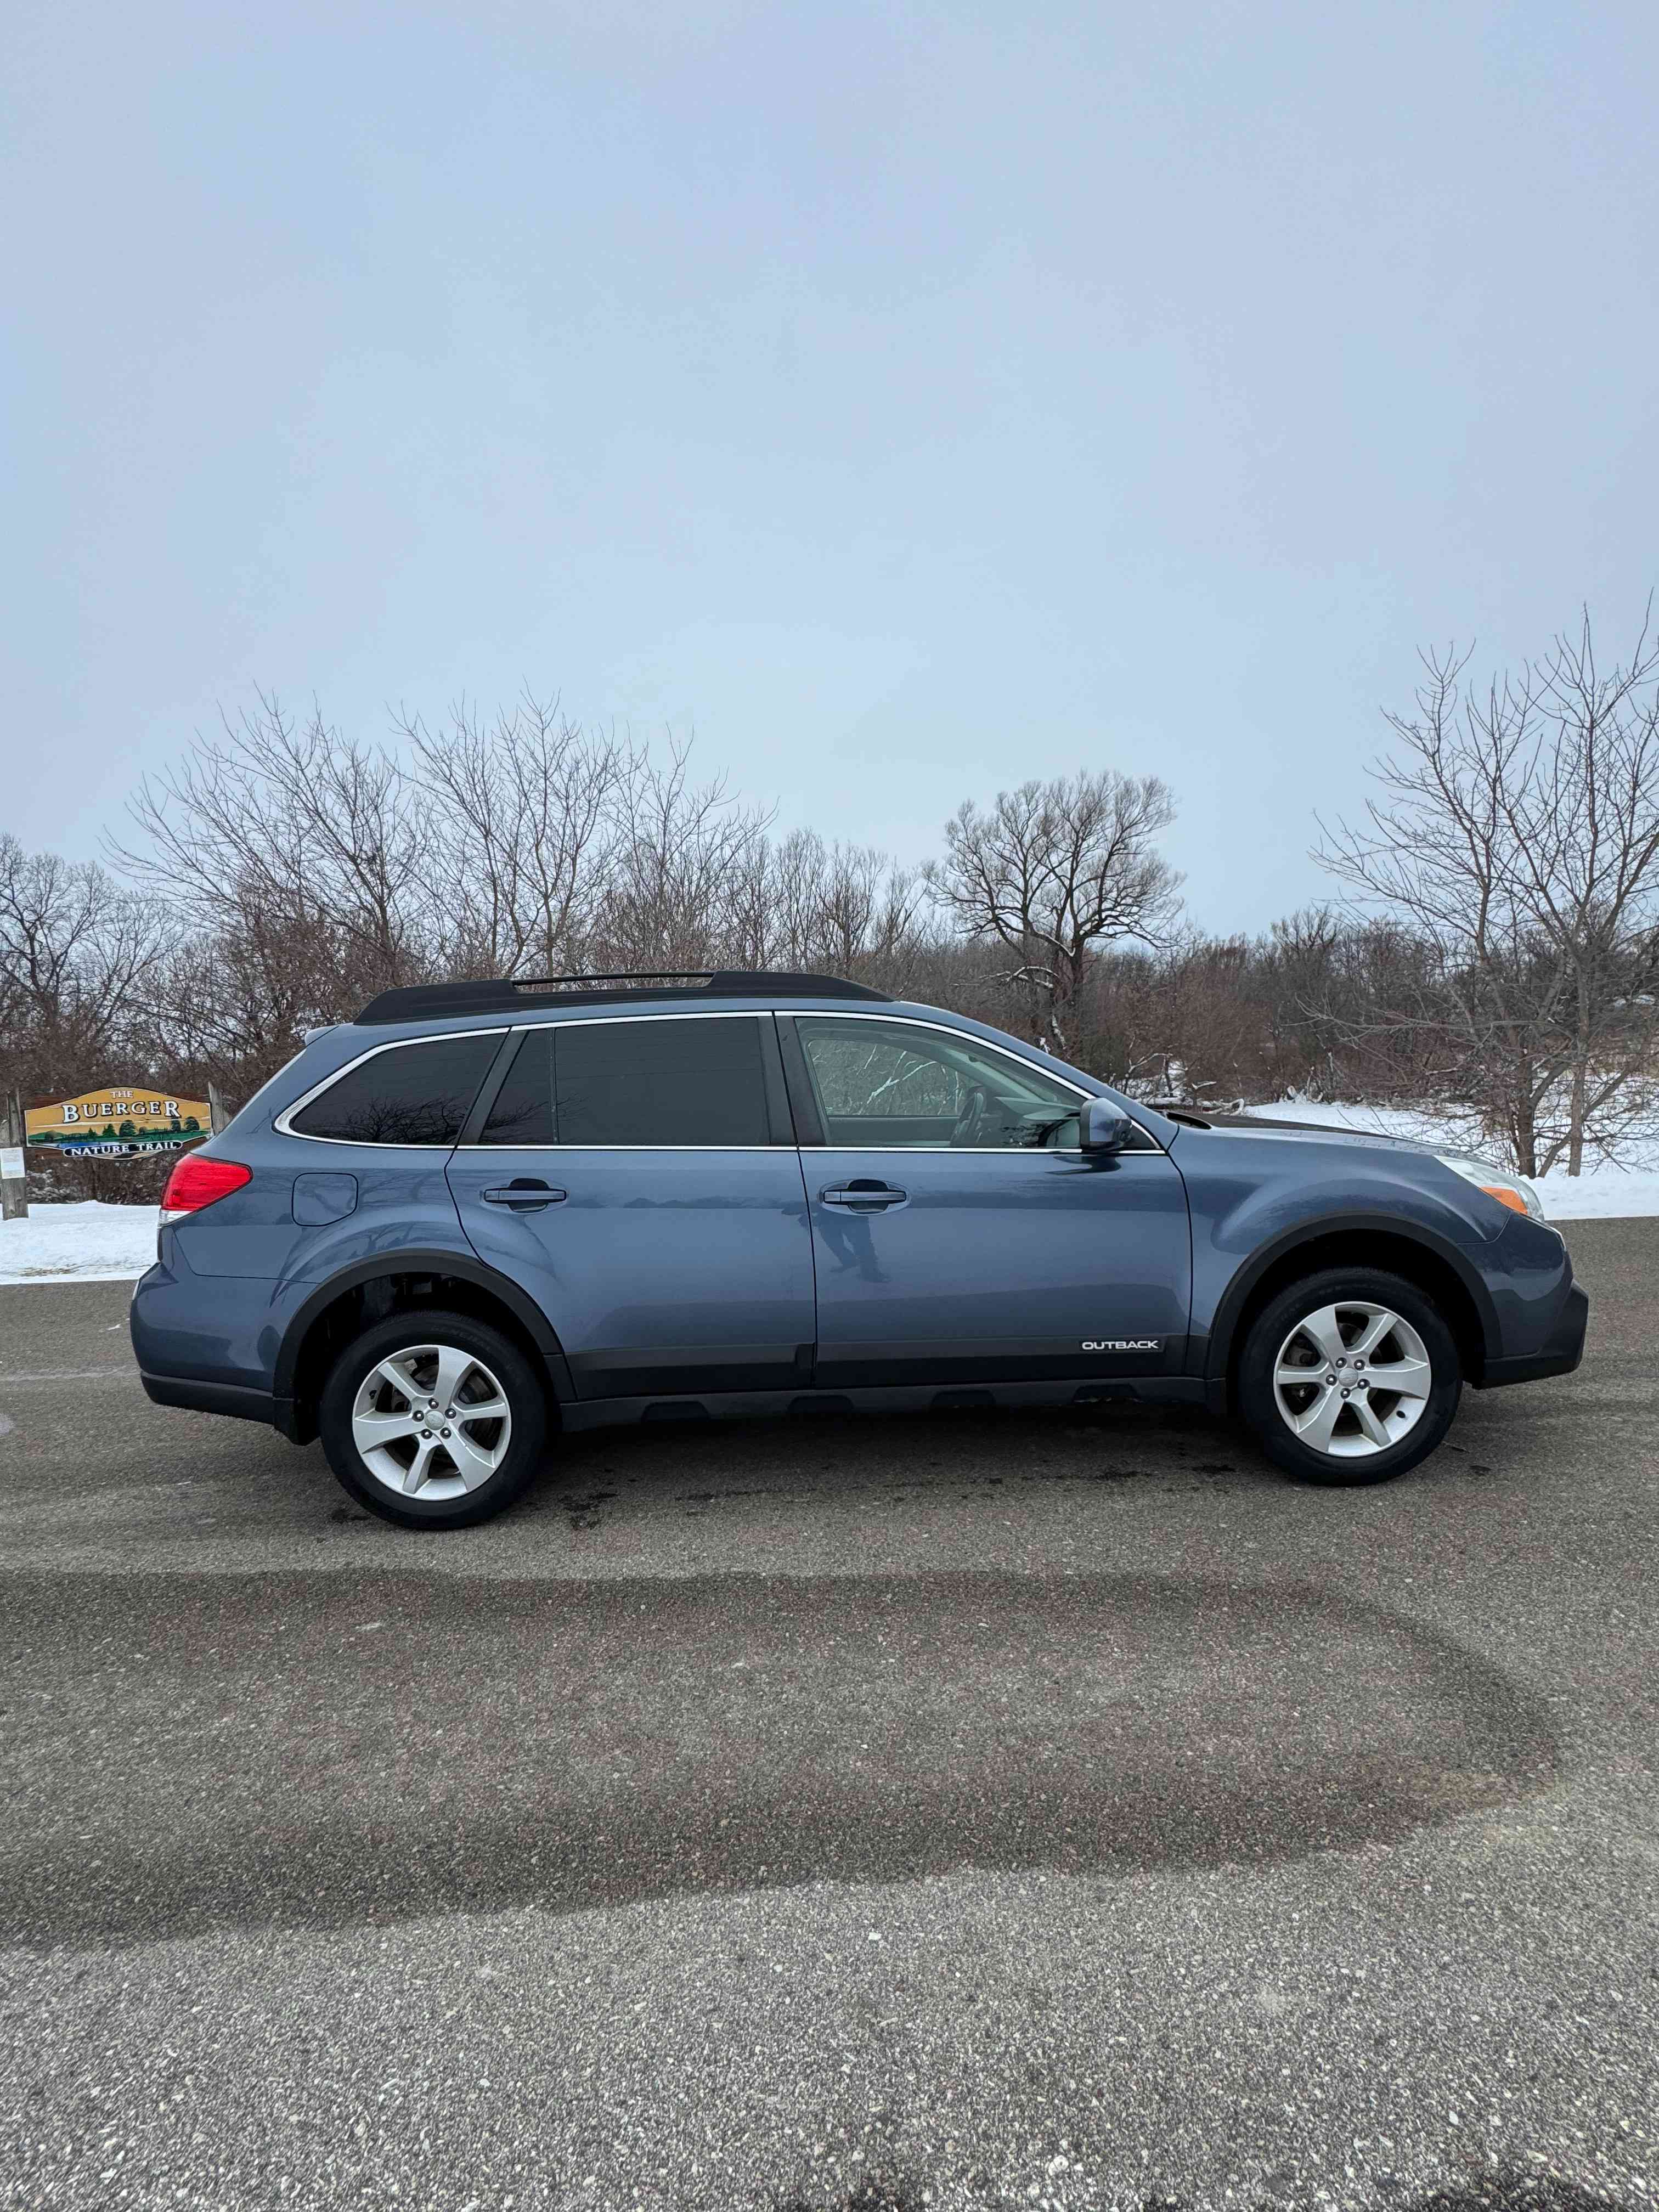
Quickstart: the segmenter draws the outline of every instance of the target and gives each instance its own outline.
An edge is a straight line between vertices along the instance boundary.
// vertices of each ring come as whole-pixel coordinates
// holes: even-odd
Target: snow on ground
[[[1626,1169],[1599,1161],[1587,1163],[1582,1175],[1575,1180],[1560,1167],[1532,1180],[1549,1220],[1659,1215],[1659,1145],[1632,1146],[1632,1164]],[[1451,1112],[1439,1113],[1352,1103],[1323,1103],[1296,1099],[1244,1109],[1255,1118],[1315,1123],[1412,1139],[1491,1158],[1497,1157],[1490,1144],[1481,1142],[1477,1126]]]
[[[0,1285],[59,1280],[133,1281],[155,1259],[158,1208],[90,1200],[70,1204],[34,1204],[25,1220],[0,1222]],[[1559,1169],[1534,1181],[1548,1219],[1659,1216],[1659,1144],[1636,1153],[1636,1164],[1627,1170],[1595,1162],[1576,1181]],[[1474,1130],[1450,1114],[1431,1115],[1410,1109],[1293,1099],[1245,1109],[1254,1116],[1348,1127],[1435,1143],[1449,1149],[1487,1153]]]
[[[155,1261],[159,1208],[88,1200],[73,1203],[33,1204],[26,1218],[0,1221],[0,1285],[54,1280],[108,1281],[134,1280]]]

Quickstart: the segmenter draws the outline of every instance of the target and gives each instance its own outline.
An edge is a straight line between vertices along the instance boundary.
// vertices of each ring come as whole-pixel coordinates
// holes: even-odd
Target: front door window
[[[1079,1141],[1077,1092],[1042,1072],[966,1036],[902,1022],[799,1017],[797,1027],[828,1146],[857,1149],[1076,1149]]]

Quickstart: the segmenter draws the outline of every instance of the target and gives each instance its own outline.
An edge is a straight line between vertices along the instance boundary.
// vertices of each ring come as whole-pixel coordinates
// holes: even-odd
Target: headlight
[[[1504,1206],[1539,1220],[1543,1220],[1543,1209],[1534,1188],[1523,1179],[1476,1157],[1451,1153],[1438,1153],[1434,1157],[1464,1178],[1480,1188]]]

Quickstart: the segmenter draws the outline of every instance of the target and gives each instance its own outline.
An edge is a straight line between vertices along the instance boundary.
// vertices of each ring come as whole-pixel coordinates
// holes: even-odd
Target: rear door
[[[1147,1136],[1142,1148],[1103,1159],[1078,1149],[1079,1091],[1012,1054],[945,1025],[884,1016],[805,1014],[780,1019],[796,1101],[817,1267],[818,1382],[822,1387],[1105,1377],[1179,1372],[1183,1365],[1190,1297],[1190,1243],[1185,1188],[1173,1161]]]
[[[770,1013],[667,1013],[580,1018],[526,1029],[492,1098],[483,1101],[447,1170],[465,1233],[481,1258],[514,1279],[537,1299],[557,1334],[582,1398],[798,1388],[810,1377],[814,1329],[812,1263],[804,1189]]]

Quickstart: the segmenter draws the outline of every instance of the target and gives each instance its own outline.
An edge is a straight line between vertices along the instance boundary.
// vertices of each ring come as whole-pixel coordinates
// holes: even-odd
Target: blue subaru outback
[[[1589,1304],[1529,1187],[1484,1161],[1346,1132],[1174,1121],[994,1028],[831,977],[724,971],[698,977],[465,983],[390,991],[313,1042],[170,1179],[155,1262],[135,1288],[131,1336],[151,1400],[267,1421],[298,1444],[319,1437],[344,1488],[389,1521],[435,1529],[480,1522],[512,1502],[535,1477],[554,1431],[686,1416],[1156,1399],[1241,1414],[1281,1467],[1317,1482],[1376,1482],[1420,1462],[1445,1436],[1465,1381],[1479,1388],[1569,1372],[1581,1358]]]

